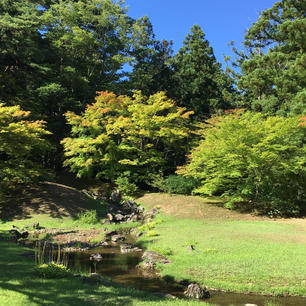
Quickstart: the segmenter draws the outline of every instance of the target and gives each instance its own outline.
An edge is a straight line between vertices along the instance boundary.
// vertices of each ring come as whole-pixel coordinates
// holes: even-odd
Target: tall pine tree
[[[228,108],[233,98],[233,90],[230,78],[221,70],[221,64],[217,62],[212,48],[209,44],[208,40],[205,39],[205,35],[200,26],[194,25],[184,41],[183,46],[174,57],[172,63],[174,74],[173,76],[175,85],[169,95],[177,101],[180,106],[184,106],[189,110],[194,110],[196,118],[208,118],[212,113],[216,113],[221,110]]]
[[[132,60],[133,69],[129,76],[129,89],[141,90],[143,94],[148,96],[161,91],[168,91],[172,87],[171,80],[172,71],[169,65],[169,60],[172,55],[172,41],[168,41],[164,40],[160,41],[156,39],[153,31],[153,27],[147,16],[144,16],[136,21],[133,27],[132,48],[130,53]]]
[[[244,42],[245,51],[236,52],[238,55],[236,65],[241,68],[241,73],[238,77],[238,87],[242,92],[243,101],[242,105],[254,110],[271,114],[276,114],[285,116],[290,115],[299,114],[305,111],[306,101],[306,56],[305,52],[306,44],[306,0],[284,0],[274,4],[272,8],[264,11],[260,15],[257,21],[247,31]]]

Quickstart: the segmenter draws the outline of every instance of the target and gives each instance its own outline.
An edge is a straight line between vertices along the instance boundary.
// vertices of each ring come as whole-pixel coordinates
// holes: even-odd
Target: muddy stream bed
[[[187,288],[178,284],[167,282],[152,271],[145,271],[137,267],[141,260],[142,252],[121,253],[119,245],[117,246],[95,248],[87,251],[66,253],[68,261],[68,266],[74,273],[96,273],[104,277],[110,278],[114,282],[125,286],[155,293],[165,293],[184,298],[183,292]],[[254,304],[258,306],[264,306],[269,305],[269,302],[274,302],[278,306],[306,306],[306,299],[301,297],[275,297],[255,295],[230,293],[215,291],[210,291],[211,298],[205,300],[206,302],[223,306],[242,306],[246,304]],[[102,261],[95,261],[90,259],[91,254],[102,254]]]

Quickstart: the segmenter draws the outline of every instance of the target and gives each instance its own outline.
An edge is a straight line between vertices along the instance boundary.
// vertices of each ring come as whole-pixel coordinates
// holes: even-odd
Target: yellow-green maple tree
[[[16,189],[19,185],[32,182],[44,172],[41,161],[44,151],[50,148],[48,143],[43,137],[51,133],[45,129],[45,125],[44,121],[32,121],[28,119],[30,112],[21,110],[19,106],[6,106],[2,103],[0,103],[0,197]]]
[[[173,160],[174,153],[183,148],[190,133],[188,125],[191,112],[186,112],[185,108],[177,107],[174,101],[167,98],[162,91],[148,97],[143,96],[140,92],[135,92],[133,97],[120,96],[107,92],[98,92],[95,103],[88,105],[85,111],[81,116],[71,112],[66,112],[67,123],[72,126],[71,137],[63,139],[66,160],[64,164],[79,176],[88,176],[105,179],[112,181],[127,171],[134,182],[149,182],[152,175],[165,170]]]

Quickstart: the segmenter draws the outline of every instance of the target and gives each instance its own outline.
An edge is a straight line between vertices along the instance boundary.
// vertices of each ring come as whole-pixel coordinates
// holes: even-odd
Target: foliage
[[[129,75],[129,89],[134,89],[139,90],[144,94],[148,96],[160,91],[164,91],[168,93],[172,89],[173,85],[171,81],[173,73],[169,63],[172,53],[172,41],[169,42],[165,40],[159,41],[156,38],[153,31],[153,27],[147,16],[144,16],[136,21],[133,26],[132,44],[132,48],[130,55],[132,59],[131,63],[133,67],[132,71]]]
[[[131,176],[129,171],[127,171],[115,179],[115,183],[120,191],[121,192],[125,195],[129,196],[130,195],[134,195],[137,190],[138,189],[136,184],[130,181],[131,180],[130,178]]]
[[[160,235],[154,230],[148,230],[150,231],[146,232],[146,236],[149,237],[155,237]]]
[[[0,101],[5,101],[10,105],[20,105],[24,109],[30,110],[35,117],[44,120],[48,123],[48,129],[53,133],[50,140],[59,147],[59,140],[69,133],[63,114],[69,110],[79,112],[83,110],[86,104],[93,99],[97,90],[101,88],[106,89],[118,90],[123,65],[129,60],[130,41],[133,19],[128,17],[121,1],[103,0],[76,0],[55,1],[25,0],[18,1],[8,0],[0,0]],[[49,164],[59,163],[58,154],[53,154],[47,155]],[[62,148],[57,147],[58,153]]]
[[[273,215],[299,215],[305,212],[305,156],[304,127],[298,125],[298,118],[265,117],[260,113],[244,112],[239,111],[229,115],[212,118],[204,133],[204,138],[198,147],[192,151],[189,164],[182,168],[178,172],[188,176],[192,176],[201,181],[200,186],[194,191],[204,195],[221,194],[230,198],[226,206],[230,208],[241,202],[247,208],[256,208],[263,212]]]
[[[96,210],[89,210],[82,213],[79,213],[77,217],[78,222],[82,224],[97,224],[99,222]]]
[[[216,113],[230,106],[234,96],[233,95],[232,81],[221,69],[221,64],[217,62],[212,49],[205,37],[205,35],[200,26],[194,24],[183,43],[183,47],[179,51],[173,58],[171,63],[173,67],[174,73],[173,77],[174,81],[173,91],[168,94],[177,101],[179,105],[195,112],[195,116],[199,118],[209,118],[211,114]]]
[[[185,177],[181,175],[169,175],[163,182],[163,191],[167,192],[168,193],[181,194],[190,195],[195,188],[197,184],[196,180],[192,177]]]
[[[127,171],[131,174],[131,182],[140,183],[150,182],[152,174],[171,169],[177,166],[177,161],[175,157],[185,151],[190,133],[188,126],[190,112],[185,112],[185,108],[177,107],[174,101],[169,99],[161,92],[148,97],[143,96],[140,92],[135,92],[132,98],[125,96],[117,96],[113,93],[99,92],[95,103],[88,106],[82,116],[71,112],[66,113],[68,124],[72,126],[71,137],[62,140],[66,158],[65,165],[70,167],[78,176],[94,177],[100,179],[105,179],[113,181]]]
[[[266,10],[261,13],[258,19],[248,30],[245,36],[244,45],[247,50],[238,52],[235,48],[234,50],[238,56],[235,65],[241,68],[241,74],[237,74],[238,80],[238,87],[242,92],[242,104],[250,109],[270,114],[276,114],[284,116],[299,114],[305,111],[306,91],[305,87],[306,71],[306,56],[305,52],[306,38],[305,32],[306,22],[305,10],[306,4],[306,0],[283,0],[275,3],[271,9]]]
[[[20,185],[30,183],[36,180],[41,176],[46,175],[46,171],[43,170],[42,165],[42,156],[44,152],[50,148],[49,143],[43,137],[50,134],[45,128],[45,123],[42,121],[33,121],[29,120],[30,112],[21,110],[19,106],[6,106],[0,102],[0,196],[13,191]]]
[[[62,278],[66,277],[70,275],[70,271],[69,270],[66,266],[61,264],[57,264],[53,262],[52,262],[48,264],[41,264],[36,266],[35,269],[36,273],[40,276],[46,278]]]
[[[161,219],[156,219],[158,220],[151,221],[146,223],[142,225],[137,228],[139,232],[147,232],[153,230],[156,226],[157,225],[163,223],[163,220]]]

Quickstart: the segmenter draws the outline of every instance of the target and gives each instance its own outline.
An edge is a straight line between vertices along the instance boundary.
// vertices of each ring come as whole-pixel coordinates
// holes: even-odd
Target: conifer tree
[[[242,92],[243,101],[242,105],[254,110],[271,114],[276,114],[285,116],[290,115],[299,114],[305,111],[306,101],[306,56],[305,52],[306,42],[306,0],[284,0],[274,4],[272,8],[264,11],[260,15],[258,19],[248,30],[245,36],[244,44],[246,51],[236,52],[238,56],[235,65],[241,68],[241,73],[238,77],[238,87]]]
[[[194,110],[196,118],[207,118],[212,114],[229,107],[232,99],[233,90],[230,79],[221,69],[221,65],[217,62],[212,48],[209,44],[208,40],[205,39],[205,35],[200,26],[194,25],[184,41],[183,46],[174,57],[172,63],[174,74],[173,78],[175,83],[173,90],[169,95],[176,100],[180,106],[183,106],[190,110]]]
[[[133,30],[132,49],[130,53],[132,58],[132,63],[133,69],[129,76],[129,89],[140,90],[147,96],[151,95],[160,91],[164,91],[168,92],[172,86],[171,81],[172,71],[169,65],[169,60],[172,55],[172,41],[163,40],[161,41],[157,40],[153,31],[153,27],[147,16],[144,16],[136,21],[133,26]]]

